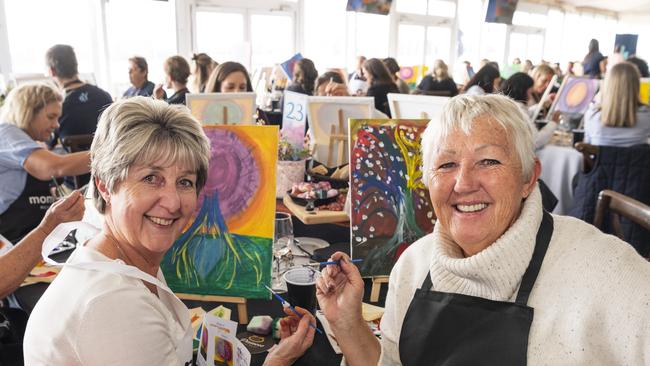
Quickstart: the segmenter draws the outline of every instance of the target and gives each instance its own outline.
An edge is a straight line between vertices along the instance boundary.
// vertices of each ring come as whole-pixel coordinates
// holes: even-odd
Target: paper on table
[[[365,303],[362,303],[362,316],[365,321],[373,321],[381,319],[384,313],[384,308],[369,304]]]
[[[0,256],[3,255],[10,250],[13,246],[13,244],[3,236],[1,234],[0,236]]]

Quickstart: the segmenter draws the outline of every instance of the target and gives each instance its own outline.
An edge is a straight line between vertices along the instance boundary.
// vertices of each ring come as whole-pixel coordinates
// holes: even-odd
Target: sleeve
[[[457,95],[458,95],[458,89],[453,79],[447,79],[448,87],[449,92],[450,90],[450,96],[453,97]]]
[[[161,365],[183,365],[184,361],[179,360],[176,354],[176,340],[170,332],[165,315],[160,311],[159,307],[153,304],[156,299],[140,289],[130,289],[121,291],[112,292],[94,299],[89,303],[81,317],[79,328],[77,335],[76,350],[81,364],[90,366],[99,365],[127,365],[138,366]]]
[[[25,161],[30,154],[35,150],[42,148],[41,146],[28,136],[22,131],[22,130],[6,129],[3,132],[4,135],[0,140],[0,165],[8,169],[18,170],[22,170]]]
[[[417,88],[417,89],[425,91],[428,91],[430,88],[430,78],[429,76],[425,76],[421,81]]]
[[[551,139],[558,125],[555,121],[549,121],[543,128],[536,133],[535,144],[535,150],[539,149],[546,145]]]

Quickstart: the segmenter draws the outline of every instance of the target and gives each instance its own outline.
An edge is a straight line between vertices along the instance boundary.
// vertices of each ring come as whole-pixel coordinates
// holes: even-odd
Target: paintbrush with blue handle
[[[282,303],[283,307],[288,307],[300,320],[303,316],[303,315],[297,312],[293,306],[268,286],[264,285],[271,293],[274,297]],[[315,329],[318,333],[323,334],[323,332],[313,324],[310,321],[309,326]]]

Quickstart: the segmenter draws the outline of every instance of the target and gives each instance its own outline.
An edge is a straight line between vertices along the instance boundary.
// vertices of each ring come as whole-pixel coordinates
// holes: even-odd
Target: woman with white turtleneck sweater
[[[402,255],[391,272],[384,316],[381,323],[382,338],[380,343],[370,332],[361,315],[363,283],[358,270],[342,252],[332,256],[339,264],[326,266],[317,284],[317,294],[320,306],[343,352],[347,365],[541,365],[642,365],[650,362],[650,265],[628,244],[574,218],[552,215],[543,211],[540,191],[536,183],[541,167],[535,156],[532,128],[513,100],[499,95],[482,96],[459,96],[450,100],[444,108],[439,121],[429,125],[422,137],[423,182],[428,186],[437,221],[433,232],[412,244]]]

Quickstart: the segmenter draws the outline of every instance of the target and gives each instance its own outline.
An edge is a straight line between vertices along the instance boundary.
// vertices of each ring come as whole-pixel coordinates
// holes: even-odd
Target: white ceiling
[[[594,8],[621,13],[650,13],[650,0],[561,0],[556,2],[558,3],[576,7],[587,7]]]

